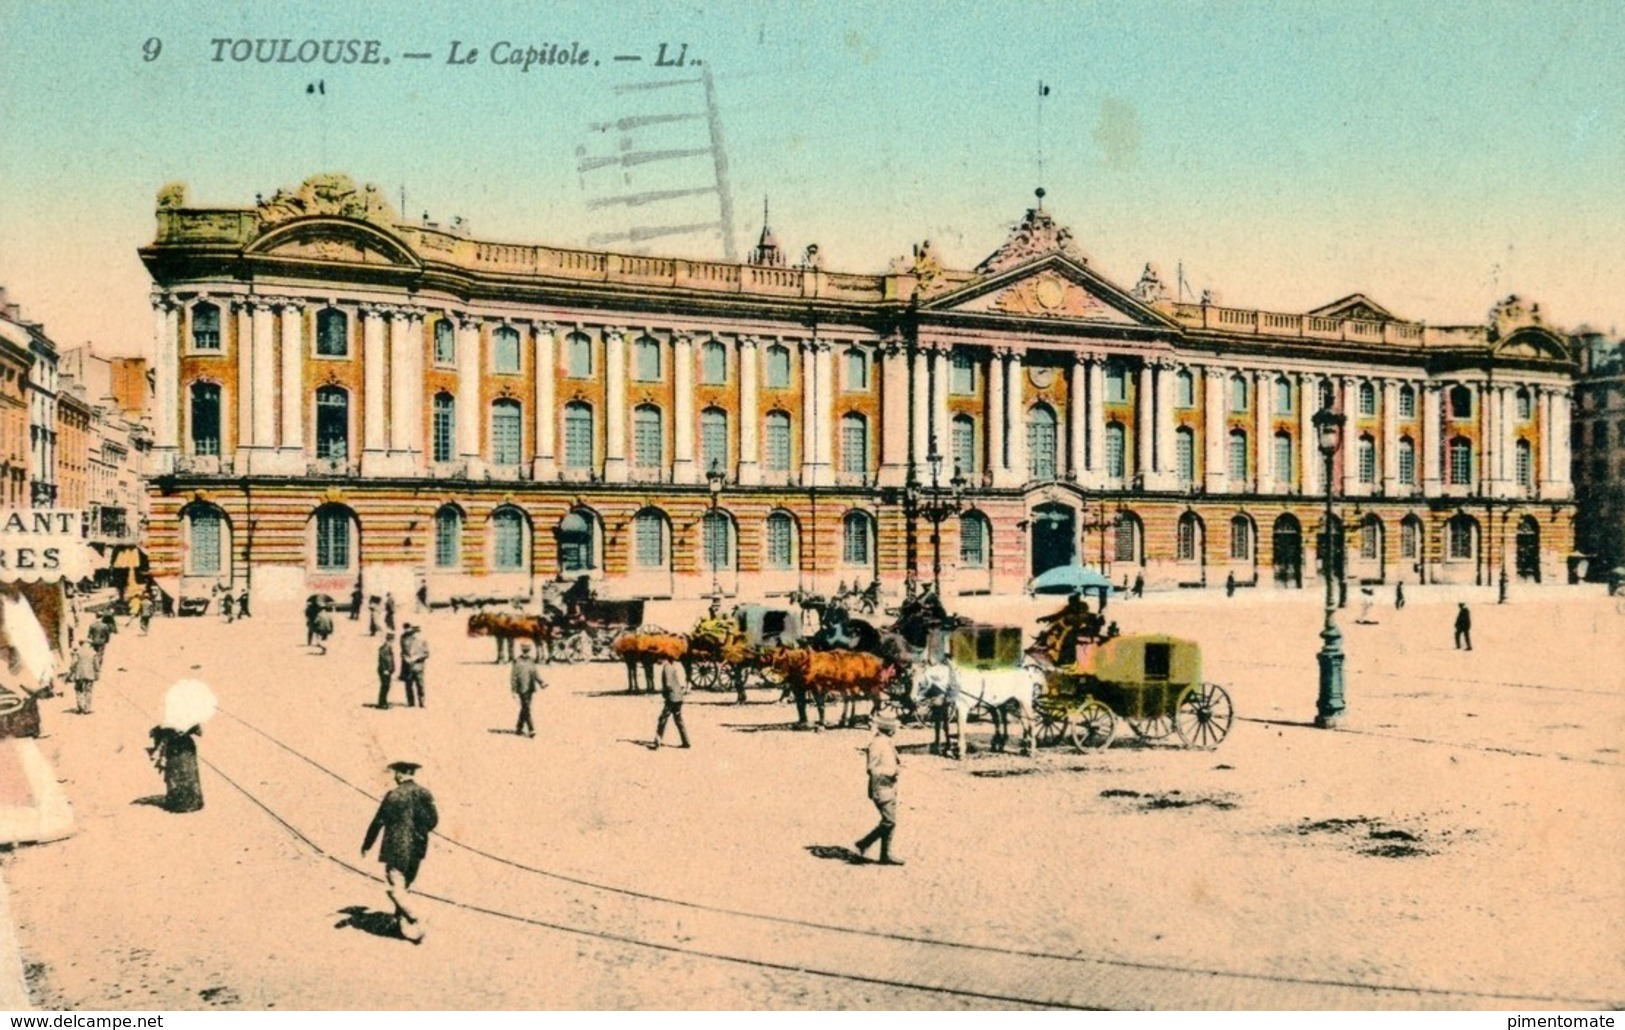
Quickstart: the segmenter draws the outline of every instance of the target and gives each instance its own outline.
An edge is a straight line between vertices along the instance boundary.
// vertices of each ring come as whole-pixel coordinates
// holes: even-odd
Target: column
[[[554,322],[534,328],[534,400],[535,404],[534,433],[536,452],[533,464],[533,478],[537,481],[551,481],[557,479],[556,446],[556,429],[559,414],[555,411],[555,383],[557,371],[556,350],[558,327]]]
[[[882,485],[897,486],[904,482],[908,457],[908,420],[909,416],[907,355],[900,340],[893,338],[884,341],[878,351],[880,369],[882,416],[878,434],[881,451],[880,481]],[[987,404],[988,439],[992,444],[995,418],[992,399]],[[988,467],[995,467],[998,461],[990,450]]]
[[[834,375],[834,356],[831,344],[828,340],[814,340],[812,346],[816,390],[815,430],[817,482],[822,485],[835,482],[832,464],[834,433],[835,380]]]
[[[405,309],[397,318],[401,319],[404,339],[404,363],[399,373],[405,381],[402,409],[398,416],[392,412],[392,418],[398,418],[405,423],[405,457],[402,462],[406,474],[421,473],[427,469],[427,450],[425,443],[424,397],[425,383],[425,357],[429,343],[425,333],[425,313],[420,309]]]
[[[361,462],[363,475],[379,475],[383,473],[382,463],[386,452],[387,439],[385,321],[381,309],[367,304],[359,312],[362,334],[363,389],[362,408],[363,424]]]
[[[1090,355],[1086,371],[1088,410],[1088,464],[1091,474],[1091,481],[1096,487],[1107,485],[1107,470],[1105,460],[1105,435],[1106,419],[1103,357],[1099,355]]]
[[[1140,488],[1149,488],[1154,480],[1156,442],[1154,438],[1154,414],[1155,398],[1154,369],[1150,361],[1142,362],[1137,379],[1135,398],[1136,429],[1135,434],[1135,467]]]
[[[1418,444],[1423,456],[1423,482],[1425,495],[1432,497],[1441,494],[1442,427],[1441,384],[1429,382],[1423,386],[1423,416],[1421,426],[1421,439]]]
[[[604,330],[605,375],[605,456],[603,473],[605,482],[625,482],[627,477],[625,420],[627,413],[625,329],[611,328]]]
[[[1261,371],[1255,372],[1253,380],[1254,426],[1252,433],[1254,440],[1252,477],[1255,491],[1262,493],[1269,490],[1274,478],[1271,466],[1272,428],[1271,413],[1273,408],[1272,375]]]
[[[254,396],[253,359],[254,352],[252,315],[256,305],[253,301],[239,300],[232,302],[231,307],[235,324],[234,343],[237,370],[235,395],[232,399],[235,406],[236,415],[234,439],[229,450],[222,440],[222,457],[235,460],[235,451],[245,450],[252,445]],[[246,461],[246,452],[242,457]]]
[[[1177,485],[1177,457],[1175,451],[1175,423],[1174,412],[1176,396],[1175,390],[1178,367],[1170,361],[1159,361],[1157,366],[1156,389],[1156,423],[1155,436],[1157,444],[1156,477],[1153,486],[1157,489],[1174,489]]]
[[[290,463],[296,474],[303,474],[304,445],[303,440],[305,392],[303,378],[303,367],[305,343],[303,336],[303,310],[295,300],[283,300],[281,308],[281,375],[280,379],[281,429],[279,444],[284,454],[283,463]]]
[[[1517,427],[1516,390],[1514,386],[1508,385],[1501,388],[1501,423],[1502,429],[1499,439],[1499,444],[1502,456],[1503,479],[1506,485],[1505,493],[1509,496],[1517,494],[1520,488],[1517,479],[1516,452]]]
[[[154,319],[154,431],[153,470],[156,475],[172,471],[178,447],[179,372],[178,367],[179,335],[179,310],[175,302],[165,294],[151,294]]]
[[[458,460],[464,463],[469,476],[474,476],[483,466],[480,454],[481,395],[480,384],[481,354],[478,321],[466,316],[457,316],[455,335],[457,382],[455,401],[455,435]]]
[[[1342,488],[1343,495],[1357,495],[1363,492],[1359,479],[1359,468],[1358,451],[1360,435],[1357,389],[1357,381],[1352,375],[1341,378],[1341,409],[1346,417],[1341,453],[1343,465]]]
[[[930,407],[928,353],[921,347],[917,346],[913,358],[913,375],[911,391],[912,462],[916,478],[923,482],[928,476],[926,457],[928,450],[930,426]]]
[[[929,350],[932,373],[930,381],[932,390],[931,407],[932,422],[931,431],[934,436],[938,453],[943,456],[943,480],[953,477],[953,463],[948,402],[948,393],[951,347],[940,345]]]
[[[1572,395],[1568,390],[1554,391],[1553,399],[1554,419],[1553,449],[1557,457],[1553,471],[1554,495],[1555,499],[1569,499],[1572,495],[1571,475],[1572,463],[1571,445]]]
[[[388,385],[389,403],[387,433],[389,452],[402,453],[412,451],[415,439],[422,434],[409,420],[410,396],[415,391],[421,393],[421,386],[412,381],[410,349],[414,345],[407,332],[408,326],[405,311],[393,310],[388,313]]]
[[[986,382],[983,425],[986,444],[986,466],[992,485],[1003,486],[1008,484],[1005,363],[1009,351],[1003,348],[995,348],[990,352]]]
[[[759,409],[759,378],[757,362],[757,339],[741,336],[738,341],[739,409],[739,483],[749,486],[760,484],[759,429],[764,414]]]
[[[1382,427],[1381,444],[1381,487],[1383,495],[1391,497],[1398,493],[1398,399],[1399,383],[1392,379],[1385,379],[1381,385],[1381,423]]]
[[[275,394],[276,370],[274,358],[275,315],[270,300],[262,299],[253,304],[251,313],[252,329],[252,376],[246,388],[253,394],[251,445],[256,451],[262,450],[268,451],[275,446],[275,427],[276,415]],[[240,382],[239,389],[245,389]]]
[[[1024,391],[1026,376],[1024,351],[1012,350],[1006,383],[1009,467],[1010,485],[1023,486],[1030,478],[1028,455]]]
[[[673,342],[674,387],[675,391],[673,440],[674,446],[673,482],[683,484],[696,483],[694,363],[692,338],[680,334]],[[732,474],[725,461],[721,471],[725,474]]]
[[[1066,467],[1068,478],[1081,483],[1088,481],[1087,426],[1088,405],[1087,394],[1086,358],[1082,353],[1074,353],[1069,369],[1067,422],[1068,438]]]
[[[1225,436],[1224,427],[1224,390],[1227,373],[1222,369],[1209,367],[1204,369],[1205,394],[1204,399],[1204,484],[1207,493],[1225,493],[1228,473],[1224,457]]]
[[[1318,442],[1312,419],[1318,405],[1318,393],[1313,376],[1300,373],[1298,377],[1298,389],[1299,431],[1297,444],[1299,468],[1299,492],[1306,495],[1324,493],[1323,484],[1318,487],[1319,481],[1316,470],[1322,460],[1318,452]]]
[[[818,457],[817,436],[818,430],[816,364],[809,341],[802,341],[798,349],[801,378],[801,484],[809,487],[823,485],[818,478]]]

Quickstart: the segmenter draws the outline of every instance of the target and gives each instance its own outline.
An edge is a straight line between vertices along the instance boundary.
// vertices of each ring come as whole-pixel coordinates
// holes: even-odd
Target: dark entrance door
[[[1076,556],[1076,523],[1074,511],[1065,505],[1050,503],[1034,508],[1032,520],[1032,575],[1037,576],[1055,567],[1072,564]]]
[[[1538,582],[1540,578],[1540,548],[1538,523],[1531,517],[1525,516],[1519,523],[1516,535],[1516,570],[1519,578]]]
[[[1301,528],[1296,518],[1290,515],[1283,515],[1274,522],[1272,549],[1274,574],[1276,585],[1297,588],[1302,587],[1302,564],[1303,550]]]

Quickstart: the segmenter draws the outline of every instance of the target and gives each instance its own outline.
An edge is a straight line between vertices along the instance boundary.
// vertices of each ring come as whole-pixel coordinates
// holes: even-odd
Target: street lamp
[[[1317,443],[1324,460],[1326,487],[1326,500],[1321,554],[1326,586],[1324,627],[1320,634],[1323,644],[1317,657],[1319,666],[1319,687],[1315,725],[1322,728],[1336,728],[1345,712],[1343,669],[1345,656],[1342,646],[1342,635],[1335,622],[1337,603],[1334,580],[1333,500],[1333,460],[1340,445],[1345,416],[1323,408],[1313,416],[1312,423],[1317,433]]]
[[[1509,511],[1504,508],[1501,514],[1500,554],[1500,570],[1498,584],[1498,604],[1507,604],[1509,593],[1509,581],[1507,565],[1506,542]]]
[[[726,534],[721,532],[720,516],[718,511],[719,499],[725,475],[721,469],[719,459],[713,459],[707,472],[706,477],[710,498],[710,506],[706,538],[707,547],[710,552],[712,577],[712,587],[711,594],[714,601],[720,600],[721,594],[719,579],[719,568],[726,541]]]
[[[934,441],[926,458],[931,472],[930,501],[922,506],[916,503],[918,513],[932,524],[932,577],[933,591],[940,600],[941,546],[940,526],[946,519],[960,512],[964,507],[963,493],[966,482],[959,467],[955,465],[954,474],[949,484],[951,489],[948,499],[944,499],[940,478],[943,456],[936,451]]]

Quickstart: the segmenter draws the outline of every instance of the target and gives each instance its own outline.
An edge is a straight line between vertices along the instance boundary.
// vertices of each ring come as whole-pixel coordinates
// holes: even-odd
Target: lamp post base
[[[1321,634],[1323,645],[1317,656],[1319,668],[1319,687],[1315,725],[1320,728],[1336,728],[1341,722],[1345,712],[1344,691],[1344,653],[1342,649],[1342,633],[1335,625],[1328,624]]]

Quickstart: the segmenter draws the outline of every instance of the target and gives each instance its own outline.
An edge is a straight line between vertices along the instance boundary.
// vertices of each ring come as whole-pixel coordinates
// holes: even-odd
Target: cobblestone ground
[[[1215,752],[1120,742],[1101,754],[1045,749],[1033,760],[978,751],[960,764],[925,754],[928,732],[905,727],[899,869],[852,863],[848,848],[874,822],[861,774],[866,730],[793,731],[793,709],[762,689],[741,707],[727,694],[698,693],[686,710],[694,749],[649,751],[659,701],[627,693],[619,665],[557,666],[537,704],[537,738],[513,736],[514,707],[490,641],[469,639],[449,612],[425,617],[431,647],[429,708],[378,710],[365,624],[342,620],[329,655],[309,653],[295,607],[271,608],[246,623],[160,620],[145,639],[126,629],[112,643],[94,716],[75,716],[62,698],[46,704],[46,748],[75,806],[79,831],[68,841],[0,856],[36,1003],[46,1008],[937,1008],[1072,1005],[1142,1008],[1575,1008],[1625,1004],[1625,756],[1625,615],[1611,599],[1550,589],[1475,608],[1474,652],[1451,648],[1452,602],[1416,589],[1406,610],[1379,609],[1373,626],[1343,614],[1349,657],[1348,720],[1340,732],[1313,730],[1318,612],[1313,591],[1294,597],[1166,597],[1111,604],[1125,632],[1162,630],[1202,642],[1207,678],[1229,688],[1239,719]],[[361,838],[396,758],[419,760],[443,818],[420,879],[429,938],[419,947],[388,936],[377,860],[358,855]],[[186,675],[211,682],[224,707],[201,738],[206,809],[178,816],[139,801],[162,790],[143,750],[167,684]],[[965,602],[970,613],[1027,624],[1054,603],[988,598]],[[695,610],[656,605],[651,621],[686,626]]]

